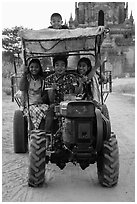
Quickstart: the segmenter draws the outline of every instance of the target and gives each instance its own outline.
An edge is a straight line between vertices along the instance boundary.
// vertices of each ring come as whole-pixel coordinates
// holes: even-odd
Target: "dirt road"
[[[3,145],[2,154],[2,168],[3,172],[2,179],[3,184],[2,189],[2,201],[5,202],[75,202],[131,202],[135,201],[135,129],[135,109],[134,105],[129,97],[117,95],[113,92],[109,97],[107,101],[108,109],[109,109],[112,126],[113,131],[116,133],[119,145],[120,159],[120,169],[119,182],[117,186],[113,188],[104,188],[99,185],[97,177],[96,168],[96,164],[92,165],[85,170],[81,170],[79,166],[73,166],[72,164],[68,164],[62,171],[54,165],[48,165],[48,169],[46,173],[47,184],[45,184],[42,188],[38,188],[34,189],[27,186],[28,154],[14,154],[13,149],[12,133],[13,115],[17,105],[11,102],[11,98],[7,96],[3,97],[3,121],[2,128],[3,126],[2,135],[2,147]]]

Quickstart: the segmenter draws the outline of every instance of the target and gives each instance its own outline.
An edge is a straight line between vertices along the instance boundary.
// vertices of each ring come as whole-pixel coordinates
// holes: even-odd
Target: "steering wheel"
[[[74,91],[76,85],[77,86],[79,83],[79,78],[82,78],[82,76],[76,72],[64,72],[56,81],[57,84],[62,87],[65,86],[64,90],[69,92],[70,90]]]

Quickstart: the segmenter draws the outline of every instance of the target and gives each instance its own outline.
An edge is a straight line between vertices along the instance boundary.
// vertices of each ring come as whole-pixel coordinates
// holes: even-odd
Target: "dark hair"
[[[65,55],[58,55],[54,57],[53,60],[53,65],[55,68],[55,64],[56,62],[62,60],[60,61],[64,61],[65,65],[66,68],[68,63],[67,56]]]
[[[52,20],[53,17],[59,17],[62,21],[62,16],[58,13],[54,13],[52,14],[50,19]]]
[[[91,62],[89,58],[84,57],[82,58],[78,61],[77,70],[77,72],[79,72],[78,69],[79,64],[82,62],[86,63],[88,68],[87,73],[86,71],[86,75],[89,74],[92,69],[92,67]]]
[[[37,63],[39,65],[40,69],[38,73],[39,76],[43,76],[43,72],[41,64],[39,59],[35,59],[35,58],[31,60],[30,61],[28,64],[28,71],[30,74],[30,69],[29,68],[32,63]]]

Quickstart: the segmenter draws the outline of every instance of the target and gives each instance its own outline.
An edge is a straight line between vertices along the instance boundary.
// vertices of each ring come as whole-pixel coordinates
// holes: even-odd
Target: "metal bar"
[[[110,70],[109,79],[110,89],[109,89],[111,93],[112,91],[112,74]]]
[[[12,102],[14,102],[14,76],[11,76],[11,88],[12,98]]]
[[[104,99],[104,103],[105,102],[108,96],[108,93],[107,93]]]
[[[19,99],[15,97],[15,100],[18,106],[20,107],[21,105],[21,103]]]
[[[62,52],[52,53],[44,54],[46,53],[40,53],[32,52],[29,54],[38,54],[36,55],[41,54],[39,55],[43,54],[45,56],[51,56],[60,54],[65,53],[63,54],[68,54],[68,56],[76,55],[80,55],[77,53],[73,54],[74,52],[84,52],[82,55],[93,55],[94,54],[90,54],[89,51],[96,51],[95,50],[95,49],[91,50],[88,50],[88,52],[85,54],[85,53],[85,51],[84,50],[80,50],[80,51],[79,50],[71,51]],[[72,52],[72,53],[71,54],[71,52]]]
[[[102,81],[101,84],[101,102],[103,105],[103,90]],[[101,69],[101,65],[100,68],[100,77],[101,79],[101,74],[102,70]]]
[[[12,95],[11,93],[12,97],[12,101],[13,103],[15,99],[15,95],[14,97],[16,91],[17,91],[18,86],[17,79],[21,77],[19,76],[18,76],[15,74],[14,74],[10,77],[11,79],[11,91]]]
[[[101,103],[103,104],[104,103],[103,100],[103,90],[102,81],[100,87],[101,85]],[[101,78],[102,70],[102,66],[100,64],[100,80]],[[98,44],[98,54],[100,54],[100,44]]]
[[[26,67],[27,65],[26,54],[26,50],[25,41],[22,37],[22,43],[23,49],[23,53],[24,63]]]
[[[92,55],[94,57],[96,56],[92,53],[82,53],[78,54],[80,53],[74,53],[74,51],[71,55],[71,53],[66,53],[66,55],[70,56],[74,56],[79,55],[77,56],[82,55]],[[33,56],[27,58],[27,61],[33,58],[47,57],[53,56],[51,57],[53,57],[61,53],[56,53],[58,54],[47,55],[49,56],[45,55],[41,55]],[[33,54],[34,54],[34,53],[33,52]]]
[[[47,54],[44,52],[39,53],[35,52],[29,52],[29,56],[30,54],[33,55],[38,55],[42,57],[45,57],[43,56],[48,57],[55,55],[58,55],[64,53],[64,54],[68,54],[68,56],[76,55],[80,55],[77,53],[74,54],[74,52],[85,52],[84,50],[76,50],[74,51],[69,51],[63,52],[51,53],[47,53]],[[90,54],[89,51],[95,52],[95,48],[93,49],[91,49],[87,50],[86,48],[87,53],[85,54],[83,53],[83,55],[93,55],[94,54]]]
[[[23,51],[24,63],[26,67],[27,65],[26,51],[25,40],[22,38]],[[30,116],[29,105],[29,101],[28,90],[27,93],[27,98],[28,112],[29,119],[30,121]]]
[[[14,68],[15,74],[17,74],[17,70],[16,66],[15,57],[14,58]]]

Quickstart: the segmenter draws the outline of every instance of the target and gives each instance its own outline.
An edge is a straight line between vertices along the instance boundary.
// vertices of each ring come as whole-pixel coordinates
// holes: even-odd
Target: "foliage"
[[[5,78],[10,78],[12,74],[15,74],[15,69],[14,64],[9,61],[2,60],[2,77]],[[19,73],[17,74],[22,73],[23,69],[23,65],[22,67],[19,63],[19,65],[16,65],[17,73]]]
[[[14,72],[14,70],[13,63],[7,61],[3,61],[2,64],[2,77],[5,78],[10,78],[11,74],[15,73]]]
[[[9,29],[10,28],[5,28],[2,32],[3,37],[2,42],[2,46],[4,49],[5,50],[9,52],[13,53],[13,54],[18,56],[21,52],[21,40],[19,36],[18,37],[18,32],[22,29],[24,28],[22,27],[17,27],[16,25],[16,27]]]
[[[2,46],[4,51],[2,53],[3,61],[5,61],[9,63],[14,63],[15,66],[16,62],[18,63],[16,64],[21,64],[22,62],[20,56],[21,50],[22,52],[21,47],[21,39],[18,35],[18,32],[22,29],[24,28],[22,26],[18,27],[17,26],[10,29],[8,28],[5,28],[2,32]]]
[[[12,53],[9,51],[3,51],[2,54],[2,59],[3,63],[7,62],[7,63],[11,62],[9,63],[14,63],[14,57],[13,53]]]

